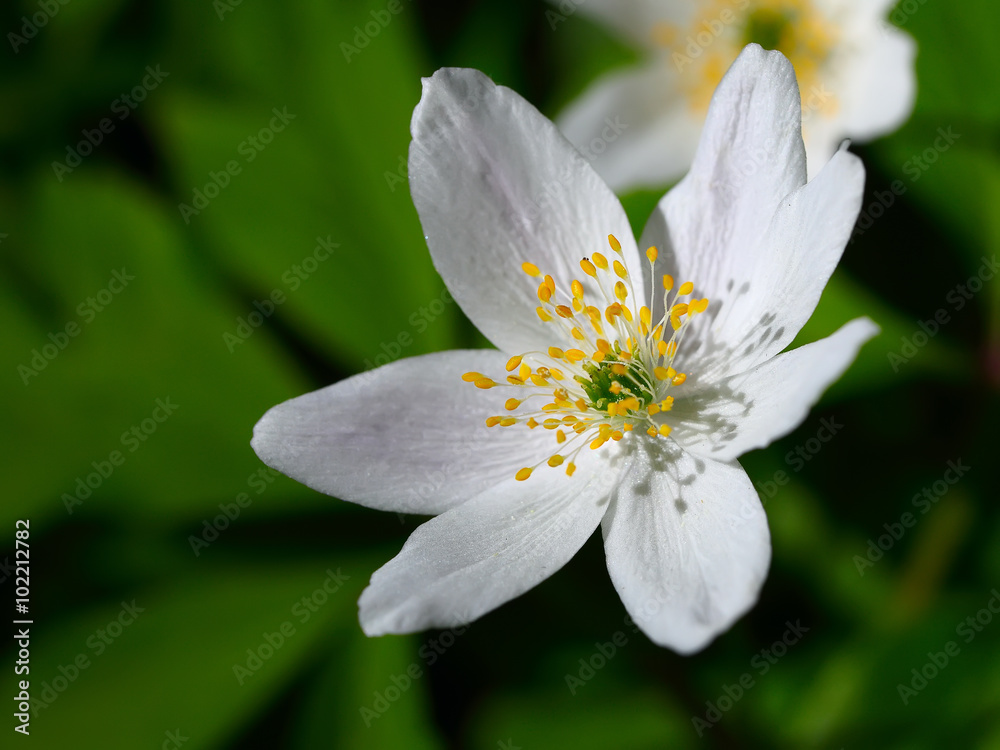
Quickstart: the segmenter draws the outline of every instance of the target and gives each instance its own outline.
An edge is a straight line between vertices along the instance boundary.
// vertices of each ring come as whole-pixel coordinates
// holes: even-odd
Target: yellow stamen
[[[512,411],[518,408],[522,402],[515,398],[508,398],[505,403],[505,407],[508,411]]]
[[[531,476],[533,470],[530,468],[522,468],[515,474],[515,479],[519,481],[523,481],[527,479]]]
[[[541,275],[541,273],[537,266],[532,263],[528,262],[524,262],[521,267],[524,272],[528,275],[533,277],[537,277]]]
[[[522,361],[522,356],[514,356],[509,359],[505,367],[506,371],[511,372],[517,368],[518,368]]]
[[[655,263],[658,257],[658,249],[654,246],[650,246],[646,252],[646,256],[651,263]]]
[[[621,246],[619,240],[612,234],[608,234],[608,241],[611,248],[617,253],[621,254]]]
[[[496,384],[491,378],[481,377],[474,381],[474,385],[478,388],[483,389],[489,389],[495,386]]]

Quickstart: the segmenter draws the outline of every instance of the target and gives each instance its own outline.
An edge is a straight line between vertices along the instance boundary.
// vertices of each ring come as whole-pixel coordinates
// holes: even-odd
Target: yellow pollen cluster
[[[724,73],[743,47],[750,42],[757,42],[766,49],[779,49],[793,64],[802,94],[804,108],[817,109],[829,114],[836,110],[837,102],[819,83],[823,71],[840,39],[840,30],[814,0],[747,0],[737,3],[732,0],[707,0],[699,5],[699,11],[688,28],[665,23],[654,25],[652,35],[655,42],[669,50],[672,68],[682,74],[680,79],[692,108],[697,111],[706,110],[713,94]]]
[[[499,387],[516,388],[518,393],[503,402],[507,414],[488,417],[486,427],[522,425],[553,431],[559,451],[532,467],[522,468],[514,477],[522,482],[544,463],[551,467],[565,466],[566,475],[572,476],[576,468],[574,460],[585,446],[595,451],[610,441],[618,441],[637,428],[654,438],[666,438],[672,431],[661,415],[672,410],[674,399],[667,391],[686,382],[688,375],[675,369],[674,360],[689,322],[708,308],[708,299],[686,299],[694,292],[693,282],[684,282],[675,289],[675,280],[669,275],[661,276],[663,314],[654,322],[649,307],[633,308],[639,302],[617,238],[608,236],[612,257],[596,252],[580,261],[580,268],[603,298],[597,306],[579,279],[572,280],[567,294],[561,295],[553,278],[528,261],[522,264],[523,273],[538,280],[536,312],[541,320],[560,329],[563,339],[578,344],[566,349],[555,347],[511,357],[506,365],[506,380],[499,382],[479,372],[464,373],[462,380],[484,390]],[[652,246],[645,252],[652,273],[659,252]],[[650,289],[649,299],[654,299],[656,289]]]

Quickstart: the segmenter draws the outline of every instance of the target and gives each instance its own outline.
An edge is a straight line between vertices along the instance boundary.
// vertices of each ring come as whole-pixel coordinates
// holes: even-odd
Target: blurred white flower
[[[909,117],[915,97],[914,40],[886,22],[895,0],[585,0],[577,9],[610,27],[643,51],[646,60],[639,67],[613,72],[598,80],[564,111],[556,122],[571,141],[593,158],[595,168],[614,190],[660,186],[681,176],[690,166],[711,95],[726,70],[747,42],[782,51],[794,64],[802,97],[804,135],[810,176],[823,167],[846,136],[861,142],[891,132]],[[609,118],[626,131],[624,136],[607,138]]]
[[[867,318],[853,321],[828,338],[780,355],[812,313],[845,245],[860,207],[864,175],[859,159],[841,150],[808,185],[799,122],[799,93],[787,59],[752,45],[739,58],[716,92],[691,172],[658,206],[643,235],[641,255],[619,201],[581,155],[524,99],[474,70],[444,69],[427,79],[412,121],[410,186],[433,260],[457,303],[499,350],[453,351],[404,359],[281,404],[268,411],[255,428],[253,447],[266,463],[320,491],[380,510],[437,515],[412,533],[399,555],[375,573],[359,602],[361,625],[370,636],[456,626],[477,618],[536,585],[564,566],[600,524],[611,578],[633,620],[656,642],[687,654],[701,648],[755,603],[770,561],[769,531],[761,503],[736,457],[790,432],[877,329]],[[377,300],[378,272],[368,282]],[[763,148],[765,159],[745,162]]]

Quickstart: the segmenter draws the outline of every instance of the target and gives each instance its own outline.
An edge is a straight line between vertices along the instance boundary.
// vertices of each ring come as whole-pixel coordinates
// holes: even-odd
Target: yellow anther
[[[498,416],[491,416],[486,419],[486,427],[493,427],[499,424],[502,418]]]
[[[594,265],[595,265],[602,270],[606,270],[608,267],[608,262],[605,256],[599,252],[595,252],[592,257]]]
[[[537,307],[536,311],[541,320],[548,322],[553,320],[553,317],[545,310],[541,307]]]
[[[468,372],[462,375],[462,380],[465,382],[473,382],[486,377],[482,374],[477,372]]]
[[[553,391],[553,395],[554,399],[566,401],[569,397],[568,391],[564,388],[558,388]]]
[[[519,481],[523,481],[527,479],[531,476],[533,470],[530,468],[522,468],[515,474],[515,479]]]
[[[582,284],[579,280],[574,279],[571,283],[571,290],[573,297],[577,299],[582,300],[584,296],[584,288]]]
[[[564,460],[563,456],[556,454],[558,455],[554,455],[548,459],[547,464],[551,467],[557,467],[562,464]]]
[[[572,337],[577,340],[585,340],[586,336],[582,330],[578,327],[574,327],[571,331]]]
[[[614,288],[615,295],[619,300],[623,301],[627,298],[628,292],[626,287],[622,281],[617,281]]]
[[[627,271],[624,265],[620,261],[616,260],[613,263],[613,267],[616,274],[619,278],[624,279],[628,277]]]
[[[613,234],[608,234],[608,241],[610,246],[615,252],[620,254],[622,252],[620,243],[617,239]]]
[[[617,381],[613,381],[609,387],[609,389],[613,395],[617,395],[621,393],[622,389],[621,383]]]
[[[647,434],[653,437],[657,436],[657,431],[655,427],[649,427],[647,430]]]
[[[665,437],[669,436],[672,432],[672,428],[668,425],[662,424],[659,428],[658,432],[660,436]]]
[[[646,256],[651,263],[655,263],[658,257],[658,249],[654,246],[650,246],[646,252]]]
[[[623,316],[627,322],[631,323],[633,320],[633,316],[631,311],[629,307],[623,304],[620,308]]]
[[[667,343],[662,340],[658,342],[657,347],[659,353],[662,358],[666,352],[668,347]]]
[[[612,432],[610,436],[612,440],[617,442],[621,440],[623,436],[623,432],[618,430]]]
[[[538,267],[532,263],[528,262],[524,262],[521,266],[522,270],[528,275],[533,277],[537,277],[541,275],[541,273]]]
[[[531,374],[531,369],[526,363],[522,363],[519,368],[518,377],[523,381],[527,381]]]
[[[562,359],[564,355],[564,351],[557,347],[549,347],[547,351],[549,356],[554,359]]]
[[[673,287],[674,283],[674,280],[672,276],[668,274],[665,274],[662,279],[663,286],[666,291],[670,291]]]
[[[584,307],[581,301],[574,297],[571,302],[573,309],[577,312],[581,312]]]
[[[565,442],[567,438],[566,437],[565,433],[562,429],[558,429],[556,435],[557,443],[561,444]]]
[[[623,428],[625,432],[629,432],[633,430],[634,426],[631,422],[625,422],[623,426]]]
[[[613,417],[617,415],[618,411],[618,402],[610,402],[607,407],[607,412],[609,416]]]
[[[641,407],[641,405],[637,398],[631,396],[619,402],[619,407],[620,414],[623,410],[638,411]]]
[[[505,367],[507,372],[511,372],[517,368],[521,364],[522,360],[522,356],[515,356],[510,358],[507,362]]]
[[[613,325],[615,316],[621,314],[621,307],[618,303],[614,303],[606,308],[605,313],[605,317],[609,323]]]
[[[643,305],[640,309],[640,321],[642,322],[644,329],[643,333],[648,333],[649,327],[651,324],[651,312],[649,308]]]
[[[686,380],[687,376],[685,373],[681,373],[672,379],[672,384],[676,386],[681,386]]]
[[[575,404],[580,411],[587,411],[588,407],[586,401],[581,398],[574,402]]]
[[[514,398],[508,398],[505,403],[505,410],[512,411],[518,408],[522,402],[518,399]]]
[[[602,351],[598,351],[593,354],[591,358],[595,363],[601,363],[605,359],[605,355]]]
[[[660,404],[661,411],[670,411],[674,402],[674,397],[670,396],[661,401]]]
[[[607,340],[603,339],[598,339],[596,343],[597,349],[602,353],[606,355],[611,353],[612,349],[610,344]]]
[[[655,377],[659,380],[666,380],[670,377],[668,374],[668,370],[661,366],[657,366],[659,367],[654,368],[654,373]]]
[[[491,378],[481,377],[474,381],[474,385],[478,388],[483,389],[489,389],[495,386],[496,384]]]
[[[553,277],[550,275],[546,275],[544,278],[544,282],[546,286],[548,286],[553,295],[556,291],[556,286]]]
[[[548,302],[551,298],[552,292],[548,285],[543,282],[538,288],[537,295],[539,300],[543,302]]]
[[[578,362],[584,359],[586,356],[584,352],[578,349],[568,349],[565,353],[567,359],[571,362]]]
[[[627,375],[628,369],[625,365],[618,363],[611,365],[611,369],[614,374],[619,375]]]
[[[517,419],[513,417],[505,417],[500,420],[500,426],[505,427],[512,426],[517,423]]]
[[[689,307],[687,304],[681,303],[673,306],[670,312],[671,316],[681,316],[688,313]]]
[[[573,310],[569,306],[563,305],[559,305],[555,308],[558,315],[563,318],[572,318],[574,314]]]
[[[553,418],[549,418],[544,420],[542,424],[543,428],[550,430],[557,429],[561,424],[559,420]]]
[[[676,341],[671,341],[667,346],[667,350],[666,354],[668,357],[672,358],[676,355],[678,344]]]
[[[598,428],[598,433],[599,437],[605,438],[609,437],[613,429],[610,424],[605,423],[601,423]]]
[[[545,378],[537,374],[530,375],[530,379],[535,385],[542,386],[546,386],[547,382]]]
[[[529,418],[525,425],[527,425],[529,429],[533,429],[537,427],[538,426],[538,422],[533,418]]]
[[[683,296],[691,294],[693,291],[694,287],[692,282],[688,281],[683,283],[680,287],[678,291],[678,296]]]
[[[607,438],[598,437],[593,440],[589,445],[590,449],[595,450],[601,447],[607,442]]]
[[[591,261],[585,258],[581,260],[580,265],[584,273],[592,277],[596,277],[596,270],[594,265]]]
[[[512,385],[521,386],[519,385],[524,385],[524,380],[518,377],[514,376],[507,376],[507,382]]]
[[[550,377],[556,380],[561,380],[565,379],[565,374],[560,370],[556,368],[550,368]]]
[[[646,410],[649,415],[652,416],[660,412],[660,408],[657,404],[653,403],[648,405]]]
[[[706,298],[701,299],[693,301],[689,306],[689,311],[692,313],[703,313],[707,308],[709,304],[709,300]]]
[[[673,330],[677,331],[682,327],[682,323],[679,317],[675,316],[670,316],[670,324]]]
[[[566,471],[567,476],[572,476],[576,469],[576,467],[574,463],[571,462],[567,464]]]

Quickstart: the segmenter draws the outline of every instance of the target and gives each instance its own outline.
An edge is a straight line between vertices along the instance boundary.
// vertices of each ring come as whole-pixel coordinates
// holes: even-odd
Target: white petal
[[[678,90],[674,67],[665,60],[659,60],[650,65],[611,74],[598,80],[563,112],[557,122],[563,132],[591,162],[607,183],[617,191],[638,186],[656,187],[676,179],[687,171],[697,145],[702,123],[702,115],[691,110],[683,93]]]
[[[613,29],[627,40],[648,51],[656,51],[661,46],[656,42],[655,31],[659,25],[666,24],[681,28],[687,28],[695,17],[696,5],[692,3],[665,3],[660,0],[574,0],[576,10]],[[564,8],[566,4],[555,0],[551,2],[558,9]]]
[[[270,466],[320,492],[377,509],[434,515],[457,505],[491,486],[513,476],[518,469],[556,445],[553,434],[520,426],[486,428],[486,417],[503,413],[504,396],[494,389],[482,390],[461,380],[462,373],[476,371],[499,378],[504,373],[505,355],[492,350],[442,352],[400,360],[277,405],[267,412],[255,426],[252,446],[262,460]]]
[[[912,111],[916,95],[916,83],[914,63],[917,45],[910,36],[883,22],[878,30],[871,33],[867,43],[859,45],[850,62],[850,70],[844,74],[851,80],[845,80],[843,100],[843,117],[840,123],[844,133],[859,141],[869,140],[894,130],[906,120]]]
[[[359,601],[361,626],[368,635],[411,632],[431,627],[450,627],[472,621],[531,588],[557,571],[577,552],[598,525],[607,508],[607,498],[619,475],[616,446],[610,450],[581,452],[574,477],[567,477],[562,468],[541,467],[523,483],[512,479],[491,488],[471,500],[423,524],[410,537],[397,557],[376,571]]]
[[[748,270],[757,262],[752,250],[761,241],[781,200],[805,183],[805,156],[800,131],[800,99],[792,65],[780,53],[763,51],[758,45],[750,45],[741,53],[716,90],[690,173],[664,197],[646,225],[640,246],[656,245],[661,251],[654,278],[666,273],[695,284],[695,295],[708,297],[718,309],[718,300],[726,298],[734,279],[737,287],[748,280]],[[655,320],[663,310],[661,302],[653,306]]]
[[[762,447],[790,432],[804,420],[812,406],[829,386],[838,379],[855,358],[861,346],[880,331],[868,318],[857,318],[826,338],[779,355],[752,370],[717,382],[677,400],[668,420],[674,428],[672,437],[686,449],[698,455],[721,461],[730,461],[747,451]]]
[[[593,169],[545,117],[511,89],[496,85],[479,71],[444,68],[423,81],[424,94],[413,115],[409,168],[411,191],[436,268],[468,317],[500,349],[511,354],[544,349],[553,344],[553,326],[543,324],[536,314],[538,281],[523,274],[522,262],[531,262],[554,278],[565,294],[573,277],[583,276],[578,261],[596,251],[609,253],[607,235],[614,234],[621,243],[627,268],[641,268],[629,222],[618,200]]]
[[[765,514],[750,480],[738,463],[725,464],[693,457],[674,446],[673,453],[637,451],[633,463],[616,492],[602,524],[609,571],[616,588],[635,623],[655,642],[685,654],[700,650],[750,608],[756,601],[770,562],[770,538]]]
[[[684,343],[692,361],[692,381],[700,385],[746,370],[774,356],[788,345],[812,314],[847,244],[862,202],[865,171],[860,160],[848,152],[840,150],[813,181],[781,201],[764,235],[755,244],[748,238],[746,251],[736,258],[730,258],[725,270],[726,289],[711,299],[708,313]]]

